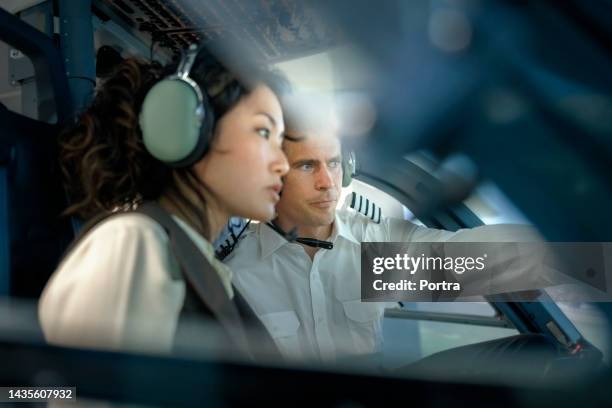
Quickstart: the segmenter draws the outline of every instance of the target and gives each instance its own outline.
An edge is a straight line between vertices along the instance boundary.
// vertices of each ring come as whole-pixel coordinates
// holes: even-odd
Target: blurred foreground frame
[[[611,242],[612,218],[606,215],[612,206],[612,173],[608,170],[612,157],[612,125],[609,120],[612,109],[612,77],[608,74],[612,61],[612,30],[603,17],[610,14],[610,5],[600,1],[583,2],[578,0],[533,2],[504,0],[480,1],[411,1],[389,0],[374,8],[368,0],[317,2],[323,16],[342,30],[346,39],[362,51],[375,68],[375,81],[366,88],[377,109],[377,122],[369,134],[377,143],[356,143],[357,156],[366,168],[361,169],[375,180],[395,182],[405,161],[403,156],[415,150],[428,149],[443,158],[454,153],[463,153],[474,161],[483,178],[492,179],[533,222],[549,241],[570,242]],[[425,216],[435,210],[417,202],[414,213]]]

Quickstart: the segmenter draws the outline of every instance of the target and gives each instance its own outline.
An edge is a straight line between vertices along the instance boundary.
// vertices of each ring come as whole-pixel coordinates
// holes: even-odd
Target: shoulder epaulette
[[[350,197],[346,198],[350,200],[348,207],[364,215],[372,220],[376,223],[380,223],[382,215],[381,208],[372,201],[365,197],[355,192],[352,192]]]

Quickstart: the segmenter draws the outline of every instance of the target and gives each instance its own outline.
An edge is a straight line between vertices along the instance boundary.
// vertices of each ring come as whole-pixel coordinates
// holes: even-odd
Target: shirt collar
[[[262,259],[268,256],[284,245],[290,243],[277,232],[264,223],[260,223],[259,228],[259,239],[261,246]],[[338,236],[358,245],[361,243],[355,238],[350,229],[346,224],[339,216],[337,210],[336,212],[330,242],[335,242]]]
[[[358,245],[361,243],[356,239],[352,233],[351,229],[349,227],[341,218],[338,211],[336,211],[334,223],[334,227],[332,231],[332,242],[336,242],[335,241],[337,237],[341,237],[345,239]]]
[[[202,253],[219,276],[220,279],[229,297],[233,299],[233,290],[231,282],[232,280],[232,273],[231,269],[219,261],[215,256],[214,248],[210,242],[197,232],[189,225],[176,215],[172,215],[173,220],[177,223],[194,243]]]
[[[261,247],[262,259],[268,256],[284,245],[289,243],[287,240],[269,226],[262,222],[259,225],[258,232],[259,236],[259,240]]]

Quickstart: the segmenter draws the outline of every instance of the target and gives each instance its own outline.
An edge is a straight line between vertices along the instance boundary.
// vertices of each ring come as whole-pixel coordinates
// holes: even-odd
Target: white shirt
[[[312,261],[302,246],[296,243],[290,243],[265,224],[251,226],[234,252],[227,258],[227,262],[234,272],[234,285],[249,303],[270,332],[284,357],[296,359],[311,358],[332,361],[344,356],[376,353],[382,349],[382,320],[385,307],[392,304],[375,302],[361,302],[360,279],[361,242],[440,242],[452,240],[468,242],[490,241],[509,242],[524,240],[525,234],[534,236],[532,228],[516,225],[492,225],[452,232],[422,227],[405,220],[385,218],[378,225],[366,217],[347,208],[336,212],[332,234],[329,239],[334,245],[333,250],[318,250]]]
[[[81,347],[90,347],[117,350],[167,352],[172,350],[178,320],[185,298],[185,282],[180,277],[180,268],[170,249],[168,235],[158,223],[143,214],[129,213],[112,217],[102,222],[91,230],[62,262],[47,284],[39,301],[39,318],[46,339],[51,343]],[[214,258],[214,251],[210,243],[179,218],[172,217],[194,242],[217,272],[229,296],[233,296],[231,284],[232,274],[228,267]]]

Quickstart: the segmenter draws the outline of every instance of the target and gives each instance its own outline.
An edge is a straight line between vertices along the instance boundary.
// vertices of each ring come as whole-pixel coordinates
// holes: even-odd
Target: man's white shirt
[[[273,337],[282,354],[289,359],[319,359],[325,361],[333,361],[343,357],[376,353],[382,349],[382,325],[384,309],[395,303],[361,302],[360,242],[437,242],[452,241],[475,242],[483,241],[512,242],[525,239],[526,227],[517,225],[491,225],[453,232],[422,227],[401,219],[383,219],[380,224],[350,209],[337,210],[330,240],[334,246],[331,250],[319,249],[312,260],[300,244],[287,242],[285,238],[263,223],[251,225],[236,249],[226,260],[234,274],[234,285],[249,303]]]

